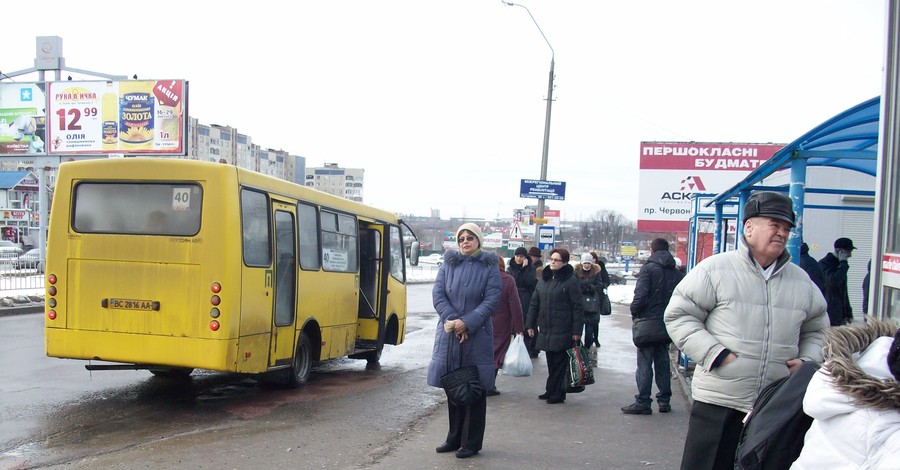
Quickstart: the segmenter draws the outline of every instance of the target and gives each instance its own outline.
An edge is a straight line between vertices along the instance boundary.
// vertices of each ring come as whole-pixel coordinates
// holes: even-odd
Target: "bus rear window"
[[[74,187],[73,202],[72,227],[78,233],[109,233],[143,235],[192,236],[199,232],[201,220],[201,211],[203,191],[199,184],[193,183],[80,183]]]

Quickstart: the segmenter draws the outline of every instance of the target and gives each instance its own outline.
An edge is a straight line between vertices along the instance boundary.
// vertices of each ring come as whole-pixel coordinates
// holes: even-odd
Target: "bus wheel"
[[[364,358],[369,364],[375,364],[379,362],[381,357],[383,348],[381,346],[375,350],[369,351],[365,353],[360,357]]]
[[[290,375],[288,379],[288,385],[292,387],[298,387],[307,383],[311,372],[312,362],[312,350],[310,340],[304,331],[300,336],[295,354],[290,371]]]

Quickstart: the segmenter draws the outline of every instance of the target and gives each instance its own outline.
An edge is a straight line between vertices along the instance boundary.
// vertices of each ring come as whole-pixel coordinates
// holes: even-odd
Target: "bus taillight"
[[[212,320],[209,325],[209,326],[212,331],[216,331],[219,329],[220,325],[218,321],[214,320]]]
[[[57,277],[53,274],[51,274],[47,276],[47,279],[48,283],[52,285],[56,283],[57,281]]]
[[[49,310],[47,313],[49,319],[51,320],[55,320],[57,316],[56,312],[53,310]]]
[[[214,282],[211,286],[211,290],[213,293],[217,293],[221,292],[221,286],[218,282]]]

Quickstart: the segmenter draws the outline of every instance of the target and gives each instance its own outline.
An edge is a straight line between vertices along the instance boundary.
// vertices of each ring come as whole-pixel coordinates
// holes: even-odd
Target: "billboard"
[[[24,83],[6,82],[0,84],[0,155],[46,155],[45,138],[46,97],[37,83]]]
[[[640,148],[639,207],[637,230],[648,232],[688,232],[688,221],[692,212],[691,195],[697,192],[719,193],[737,184],[782,148],[784,144],[670,142],[669,142],[642,142]]]
[[[187,82],[183,80],[128,80],[124,81],[69,81],[49,82],[47,93],[47,107],[46,144],[49,155],[143,154],[166,155],[184,155],[186,150]]]

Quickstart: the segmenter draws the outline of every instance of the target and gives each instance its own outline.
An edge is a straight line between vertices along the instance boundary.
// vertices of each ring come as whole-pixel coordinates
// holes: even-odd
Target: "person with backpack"
[[[665,311],[664,318],[668,333],[677,347],[697,364],[692,376],[691,391],[693,399],[681,466],[683,470],[733,469],[744,418],[761,390],[769,384],[798,370],[804,362],[822,362],[825,331],[828,327],[825,299],[806,273],[791,261],[791,256],[785,247],[795,221],[791,199],[777,192],[761,191],[750,196],[743,208],[743,235],[739,238],[737,249],[706,258],[691,270],[676,287]]]
[[[802,452],[790,468],[794,470],[843,469],[900,469],[900,332],[895,324],[870,317],[865,325],[836,327],[830,331],[825,344],[825,363],[811,379],[803,399],[803,411],[814,419],[805,437]]]

